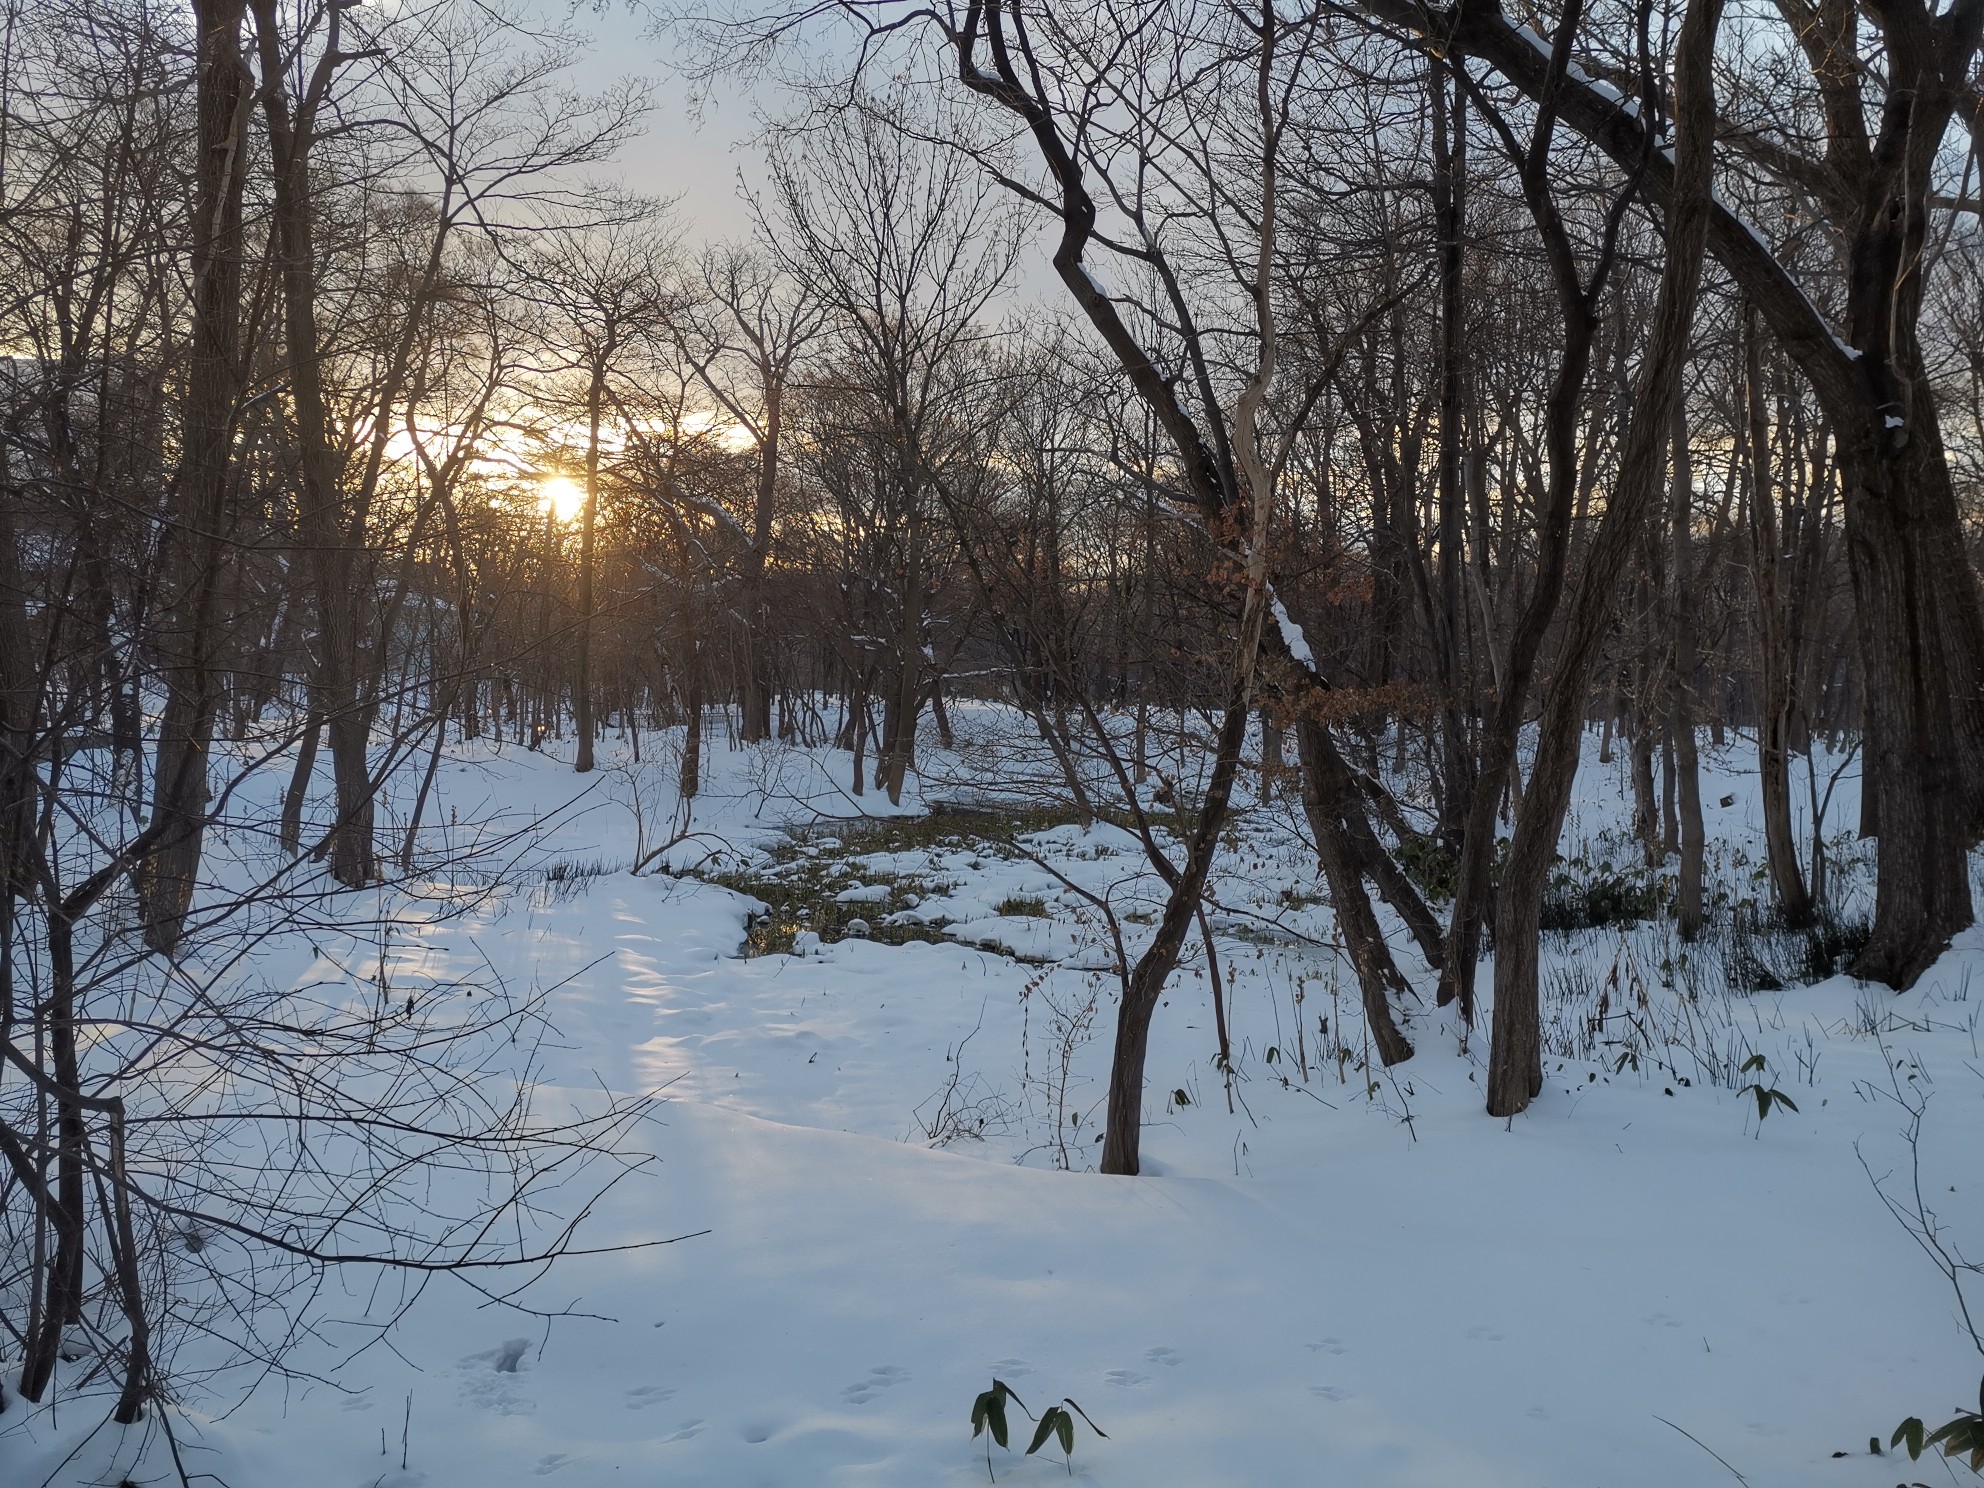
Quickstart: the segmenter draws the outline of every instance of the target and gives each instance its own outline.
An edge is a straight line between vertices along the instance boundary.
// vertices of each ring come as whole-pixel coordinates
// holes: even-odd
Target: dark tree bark
[[[216,608],[231,492],[232,451],[241,375],[242,204],[248,149],[249,74],[241,40],[247,0],[199,0],[195,7],[197,46],[196,110],[199,151],[195,166],[191,264],[193,306],[181,453],[172,493],[173,520],[164,537],[164,570],[170,575],[163,622],[166,697],[160,724],[153,784],[155,843],[136,874],[146,944],[168,956],[178,950],[198,875],[209,794],[208,768],[218,684],[213,663],[218,642]]]
[[[1525,1109],[1542,1087],[1542,1067],[1537,965],[1541,905],[1575,776],[1588,686],[1613,612],[1619,581],[1665,483],[1665,450],[1679,403],[1709,225],[1715,118],[1712,65],[1722,0],[1692,0],[1680,29],[1674,64],[1674,172],[1666,203],[1666,257],[1650,334],[1636,381],[1633,407],[1620,453],[1618,481],[1598,525],[1567,615],[1564,647],[1544,705],[1535,762],[1498,899],[1494,1006],[1487,1097],[1489,1114],[1508,1117]]]
[[[1867,799],[1876,832],[1879,877],[1874,934],[1853,967],[1856,976],[1908,987],[1972,917],[1964,849],[1984,815],[1984,623],[1918,336],[1932,166],[1957,108],[1965,102],[1984,27],[1984,4],[1963,0],[1935,14],[1919,1],[1881,8],[1878,40],[1862,36],[1854,0],[1782,1],[1786,24],[1806,54],[1827,124],[1825,160],[1785,157],[1775,163],[1823,212],[1845,241],[1847,320],[1842,334],[1829,325],[1761,237],[1721,201],[1711,202],[1707,229],[1710,248],[1811,383],[1837,440],[1865,697]],[[1554,86],[1548,61],[1497,5],[1481,0],[1429,8],[1399,0],[1362,0],[1366,10],[1488,63],[1533,98]],[[1643,162],[1652,194],[1665,202],[1676,190],[1677,166],[1664,152],[1649,151],[1644,118],[1581,78],[1557,88],[1563,119],[1622,164]],[[1880,66],[1862,65],[1867,46],[1878,47]]]
[[[1568,231],[1551,191],[1547,162],[1556,127],[1556,86],[1549,86],[1526,149],[1504,130],[1504,143],[1516,165],[1525,202],[1543,244],[1563,324],[1563,344],[1544,410],[1545,486],[1537,501],[1540,515],[1534,587],[1518,619],[1500,675],[1493,712],[1482,730],[1479,763],[1463,835],[1456,890],[1441,965],[1438,1004],[1458,1002],[1465,1021],[1473,1023],[1475,977],[1496,849],[1496,816],[1504,795],[1519,792],[1515,758],[1537,661],[1564,591],[1580,479],[1579,414],[1599,324],[1597,307],[1616,253],[1616,236],[1606,236],[1588,280],[1580,271]],[[1560,86],[1568,70],[1569,47],[1583,8],[1574,0],[1560,23],[1550,74]]]
[[[1442,695],[1441,729],[1444,788],[1441,799],[1441,837],[1451,851],[1462,849],[1474,786],[1475,756],[1466,721],[1466,685],[1461,653],[1463,622],[1462,571],[1465,504],[1462,475],[1467,440],[1463,392],[1466,141],[1466,92],[1455,85],[1450,106],[1448,68],[1437,64],[1429,70],[1433,151],[1432,200],[1440,243],[1440,286],[1437,600],[1431,607],[1436,674]]]
[[[297,524],[306,544],[318,622],[318,686],[332,762],[335,813],[327,841],[331,873],[339,883],[354,887],[377,879],[373,785],[369,755],[372,709],[361,697],[360,654],[362,619],[357,540],[346,524],[342,485],[342,457],[334,445],[318,328],[316,214],[311,175],[318,123],[337,69],[353,57],[339,49],[339,8],[330,9],[325,45],[299,97],[293,100],[283,81],[286,73],[279,0],[251,0],[263,73],[261,98],[272,160],[272,190],[281,288],[283,342],[301,478]]]
[[[1679,852],[1676,907],[1677,930],[1683,941],[1697,940],[1703,927],[1705,835],[1701,804],[1694,687],[1697,665],[1696,617],[1699,595],[1694,573],[1692,518],[1693,477],[1685,409],[1676,418],[1672,435],[1672,466],[1670,583],[1672,592],[1671,661],[1666,690],[1673,751]]]
[[[1749,530],[1760,661],[1758,751],[1768,867],[1778,914],[1786,924],[1799,927],[1810,920],[1812,906],[1800,867],[1792,824],[1788,750],[1793,694],[1784,598],[1781,589],[1781,545],[1771,470],[1768,424],[1761,379],[1761,357],[1754,313],[1745,314],[1743,331],[1745,436]]]

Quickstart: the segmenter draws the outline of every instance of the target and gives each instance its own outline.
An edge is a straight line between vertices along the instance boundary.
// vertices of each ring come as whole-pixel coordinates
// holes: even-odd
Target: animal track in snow
[[[1642,1321],[1649,1326],[1662,1326],[1673,1329],[1678,1329],[1681,1325],[1678,1319],[1666,1312],[1661,1311],[1650,1314]]]
[[[693,1418],[682,1423],[676,1431],[662,1439],[666,1443],[686,1441],[700,1434],[703,1429],[704,1423],[701,1418]]]
[[[851,1404],[865,1404],[881,1392],[898,1384],[909,1377],[909,1371],[899,1366],[885,1365],[872,1369],[867,1378],[848,1385],[841,1393],[844,1400]]]
[[[1148,1382],[1148,1376],[1128,1369],[1117,1369],[1106,1372],[1104,1376],[1105,1382],[1111,1385],[1124,1388],[1133,1387]]]
[[[464,1400],[503,1415],[519,1415],[534,1412],[535,1404],[523,1392],[528,1372],[525,1367],[530,1344],[529,1339],[510,1339],[491,1349],[465,1357],[458,1362],[457,1370],[461,1377],[460,1393]]]
[[[1337,1386],[1322,1384],[1313,1384],[1308,1387],[1311,1394],[1318,1398],[1333,1402],[1339,1402],[1350,1398],[1350,1392]]]
[[[567,1465],[571,1460],[567,1454],[553,1453],[542,1457],[533,1472],[538,1476],[547,1476]]]
[[[646,1385],[632,1388],[626,1391],[626,1404],[628,1409],[642,1409],[668,1400],[676,1393],[673,1388],[656,1385]]]
[[[992,1362],[992,1368],[999,1376],[1021,1377],[1034,1372],[1030,1364],[1023,1360],[1015,1358],[1008,1358]]]
[[[1175,1367],[1184,1362],[1184,1356],[1170,1346],[1156,1346],[1146,1351],[1145,1358],[1152,1363]]]
[[[1465,1337],[1473,1341],[1500,1342],[1505,1340],[1506,1334],[1484,1325],[1476,1325],[1466,1330]]]
[[[1348,1352],[1348,1347],[1340,1340],[1334,1337],[1327,1337],[1319,1341],[1306,1344],[1304,1348],[1313,1353],[1325,1353],[1339,1356]]]

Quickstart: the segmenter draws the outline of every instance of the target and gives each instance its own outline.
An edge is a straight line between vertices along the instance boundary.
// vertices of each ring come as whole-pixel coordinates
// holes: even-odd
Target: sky
[[[582,85],[594,88],[631,74],[653,82],[653,109],[646,134],[624,149],[616,168],[630,189],[676,201],[679,224],[687,242],[701,242],[746,236],[751,228],[748,211],[738,192],[738,176],[755,181],[763,158],[752,144],[758,111],[777,112],[778,99],[727,86],[713,89],[699,107],[690,87],[676,72],[676,44],[657,32],[649,20],[618,0],[603,14],[581,4],[575,15],[559,0],[532,0],[533,7],[548,18],[570,16],[570,24],[593,35],[594,47],[577,71]]]
[[[684,246],[752,237],[754,227],[739,181],[757,190],[764,185],[764,155],[756,141],[764,121],[792,115],[796,101],[773,80],[736,80],[693,85],[681,75],[680,42],[658,29],[639,0],[602,0],[607,8],[596,12],[589,0],[524,0],[539,16],[560,20],[593,36],[594,46],[574,74],[579,86],[599,89],[631,74],[653,84],[647,132],[624,149],[610,171],[634,191],[675,202],[676,226]],[[1049,265],[1047,239],[1036,238],[1021,255],[1002,302],[1062,306],[1065,296]]]

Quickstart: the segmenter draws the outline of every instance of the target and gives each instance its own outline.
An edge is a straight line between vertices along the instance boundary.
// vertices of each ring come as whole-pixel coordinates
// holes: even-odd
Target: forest
[[[1285,1484],[1874,1484],[1984,1472],[1984,1229],[1978,847],[1984,818],[1984,0],[601,0],[0,0],[0,1482],[410,1488],[512,1482]],[[748,113],[727,203],[708,198],[709,118]]]

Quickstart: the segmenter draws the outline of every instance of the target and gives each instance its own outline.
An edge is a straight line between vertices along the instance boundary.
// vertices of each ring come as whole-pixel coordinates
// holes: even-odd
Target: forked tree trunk
[[[252,0],[265,83],[260,92],[272,156],[272,194],[281,286],[283,339],[301,477],[297,521],[307,547],[319,625],[318,684],[332,760],[335,812],[328,842],[331,874],[342,885],[363,885],[378,877],[374,835],[374,788],[369,759],[372,707],[361,698],[359,670],[361,617],[359,545],[345,523],[340,455],[333,443],[316,312],[318,281],[311,161],[317,114],[328,95],[335,68],[348,58],[336,48],[336,9],[330,37],[301,97],[293,102],[282,80],[286,75],[278,0]]]
[[[1455,893],[1441,960],[1438,1005],[1456,1002],[1469,1027],[1475,1018],[1475,980],[1497,846],[1496,817],[1504,798],[1519,799],[1518,746],[1537,658],[1558,608],[1565,583],[1580,472],[1578,416],[1598,326],[1593,296],[1611,267],[1608,256],[1595,265],[1591,289],[1581,281],[1567,232],[1551,196],[1545,149],[1532,151],[1520,169],[1525,200],[1546,248],[1564,329],[1563,349],[1544,408],[1543,435],[1547,461],[1546,488],[1540,495],[1536,582],[1513,631],[1492,714],[1480,733],[1480,758],[1464,826]],[[1577,8],[1559,24],[1575,26]]]
[[[1564,648],[1543,709],[1536,758],[1497,903],[1495,993],[1487,1097],[1489,1114],[1509,1117],[1526,1108],[1542,1087],[1542,1033],[1536,978],[1541,906],[1577,767],[1582,720],[1591,676],[1613,613],[1617,586],[1664,483],[1664,453],[1679,403],[1706,243],[1714,141],[1713,48],[1723,0],[1691,0],[1680,30],[1675,57],[1675,169],[1666,213],[1666,256],[1657,304],[1619,457],[1619,479],[1590,546],[1567,619]]]
[[[1225,824],[1246,730],[1252,667],[1250,651],[1259,646],[1259,619],[1243,620],[1239,687],[1228,705],[1216,746],[1206,793],[1178,880],[1172,884],[1154,938],[1125,980],[1118,1015],[1105,1108],[1105,1130],[1099,1172],[1133,1176],[1139,1173],[1143,1094],[1151,1022],[1168,978],[1176,968],[1183,944],[1199,910],[1206,880]]]
[[[1391,1011],[1390,998],[1411,995],[1410,985],[1396,967],[1364,890],[1359,869],[1359,855],[1344,824],[1346,791],[1351,788],[1348,774],[1320,720],[1306,713],[1297,723],[1297,737],[1302,766],[1302,801],[1317,847],[1337,924],[1359,983],[1363,1012],[1382,1063],[1387,1067],[1412,1057],[1414,1047],[1399,1029]]]

